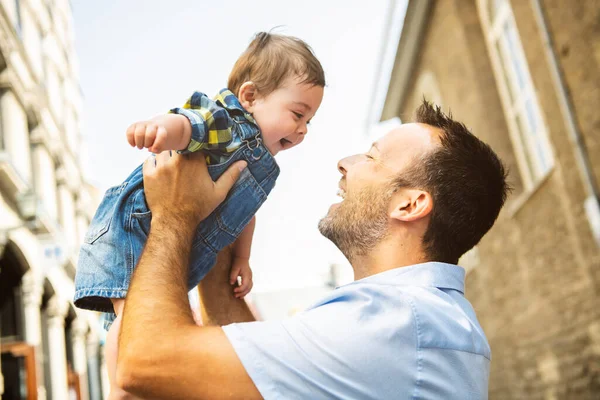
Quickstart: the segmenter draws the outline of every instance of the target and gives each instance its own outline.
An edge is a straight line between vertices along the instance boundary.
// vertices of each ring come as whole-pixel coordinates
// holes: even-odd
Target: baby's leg
[[[114,309],[117,316],[110,328],[107,335],[106,343],[105,356],[111,389],[110,390],[109,400],[134,400],[138,398],[116,386],[116,373],[118,350],[118,342],[122,318],[122,312],[124,307],[125,299],[111,299],[113,304]]]

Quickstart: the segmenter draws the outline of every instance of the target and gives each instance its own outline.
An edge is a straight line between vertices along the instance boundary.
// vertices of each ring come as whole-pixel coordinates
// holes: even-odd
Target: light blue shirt
[[[271,399],[487,399],[491,350],[484,333],[469,302],[464,297],[464,269],[455,265],[431,262],[391,270],[359,280],[338,288],[316,305],[286,320],[232,324],[223,328],[247,372],[264,398]]]

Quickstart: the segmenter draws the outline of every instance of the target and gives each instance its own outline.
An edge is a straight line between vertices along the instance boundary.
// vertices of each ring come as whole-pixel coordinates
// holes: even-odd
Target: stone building
[[[79,83],[77,59],[75,52],[71,6],[68,0],[0,0],[0,343],[1,357],[0,380],[0,399],[101,399],[106,382],[100,378],[105,372],[101,349],[102,338],[97,316],[74,308],[72,301],[74,277],[78,247],[96,203],[95,189],[85,183],[80,167],[82,99]]]
[[[493,147],[510,168],[510,180],[514,191],[494,228],[461,262],[467,270],[466,296],[473,303],[492,347],[490,399],[598,399],[600,395],[600,257],[600,214],[598,206],[600,179],[600,3],[596,0],[411,0],[408,5],[380,120],[396,117],[408,122],[423,96],[447,109]]]

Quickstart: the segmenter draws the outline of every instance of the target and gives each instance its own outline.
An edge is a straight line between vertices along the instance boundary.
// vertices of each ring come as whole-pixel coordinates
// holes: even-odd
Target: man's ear
[[[392,196],[392,202],[393,208],[391,212],[390,217],[399,221],[408,222],[414,221],[428,216],[431,212],[433,205],[433,201],[431,195],[426,191],[415,189],[400,189]]]
[[[238,99],[243,107],[252,114],[254,105],[258,95],[257,91],[256,86],[252,81],[248,81],[243,83],[240,88],[238,94]]]

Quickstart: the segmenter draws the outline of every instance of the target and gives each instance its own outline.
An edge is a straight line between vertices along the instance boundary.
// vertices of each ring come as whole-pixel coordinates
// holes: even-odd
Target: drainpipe
[[[591,164],[584,144],[582,135],[575,121],[574,115],[574,109],[563,78],[560,71],[558,59],[556,55],[548,29],[548,24],[539,0],[532,0],[531,2],[536,20],[544,46],[544,50],[550,69],[551,77],[556,91],[560,109],[564,119],[569,137],[574,149],[576,162],[583,182],[586,194],[584,206],[588,220],[597,243],[600,247],[600,193],[597,186]]]

